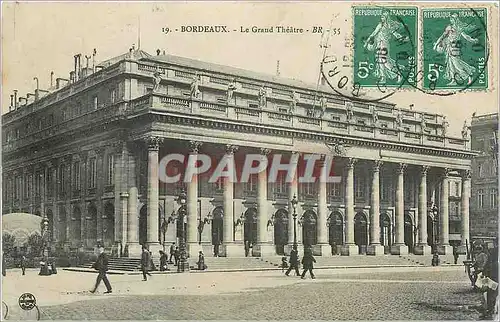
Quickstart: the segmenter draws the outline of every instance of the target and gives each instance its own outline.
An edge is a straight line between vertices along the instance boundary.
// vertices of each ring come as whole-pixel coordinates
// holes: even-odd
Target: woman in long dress
[[[375,66],[374,75],[379,79],[379,83],[382,84],[386,83],[387,79],[393,80],[397,79],[398,84],[402,79],[401,74],[398,70],[397,63],[391,56],[390,42],[392,38],[396,38],[398,41],[407,42],[409,38],[402,35],[397,31],[402,28],[402,24],[391,19],[388,12],[385,12],[381,15],[381,19],[375,29],[367,39],[364,44],[364,47],[370,51],[375,51]]]
[[[462,37],[467,41],[473,43],[479,42],[478,40],[466,34],[475,27],[460,21],[457,14],[453,14],[450,19],[450,24],[445,29],[443,33],[435,43],[433,47],[434,50],[445,55],[445,72],[443,78],[450,81],[447,85],[456,85],[458,80],[463,84],[466,80],[469,85],[472,81],[472,76],[476,70],[476,68],[466,63],[462,58],[460,41]]]

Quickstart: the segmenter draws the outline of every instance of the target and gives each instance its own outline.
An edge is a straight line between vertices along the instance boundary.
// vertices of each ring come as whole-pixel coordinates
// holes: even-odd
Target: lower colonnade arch
[[[366,254],[366,249],[368,242],[368,230],[367,217],[364,212],[358,212],[354,218],[354,243],[358,246],[359,254]]]
[[[317,236],[317,218],[316,213],[312,210],[308,210],[304,212],[304,213],[301,219],[302,229],[302,239],[304,247],[311,247],[317,244],[318,241]]]
[[[338,212],[332,212],[328,220],[329,243],[332,249],[332,255],[340,254],[340,248],[344,243],[344,222],[343,217],[341,213],[337,211]]]
[[[284,209],[278,209],[274,215],[274,241],[276,249],[276,255],[284,255],[285,251],[285,246],[289,243],[288,238],[289,223],[288,220],[288,211]]]
[[[74,206],[72,216],[71,215],[70,233],[72,245],[75,247],[80,247],[82,246],[81,233],[81,211],[79,206]]]

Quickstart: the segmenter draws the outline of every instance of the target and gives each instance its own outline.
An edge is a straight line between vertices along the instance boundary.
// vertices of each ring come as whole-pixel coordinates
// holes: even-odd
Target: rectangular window
[[[110,96],[110,100],[112,104],[115,103],[116,99],[116,91],[114,90],[112,90]]]
[[[483,189],[479,189],[478,192],[478,208],[483,208],[484,206],[484,191]]]
[[[332,120],[336,121],[340,121],[342,119],[340,117],[336,116],[332,116]]]
[[[52,197],[54,193],[54,169],[50,168],[49,168],[47,175],[47,195],[48,197]],[[43,185],[43,182],[42,183]]]
[[[59,168],[58,182],[59,194],[61,196],[63,196],[65,192],[65,185],[66,175],[65,173],[66,167],[63,163]]]
[[[108,155],[107,162],[107,183],[108,185],[112,185],[113,184],[114,174],[114,155]]]
[[[301,183],[300,185],[301,191],[301,195],[309,197],[314,197],[317,195],[316,184],[315,182],[308,182],[304,183]]]
[[[94,157],[89,160],[89,165],[88,169],[89,173],[88,178],[88,187],[91,188],[95,188],[96,179],[97,173],[96,162],[96,158]]]
[[[340,182],[338,182],[333,183],[329,183],[329,196],[335,198],[341,197],[342,195],[342,187]]]
[[[216,182],[212,183],[213,187],[213,189],[217,192],[219,192],[223,190],[224,181],[224,177],[219,177]]]
[[[93,107],[95,111],[98,107],[98,97],[96,96],[94,96],[93,101]]]
[[[276,182],[274,185],[274,190],[275,194],[284,195],[288,193],[288,185],[289,185],[286,181],[286,172],[280,172],[278,175]]]
[[[36,196],[40,196],[41,189],[42,177],[42,173],[39,172],[35,174],[35,194]]]
[[[361,174],[359,175],[355,175],[355,197],[358,198],[364,198],[365,196],[365,179]]]
[[[492,208],[496,208],[497,206],[497,202],[498,190],[494,188],[490,190],[490,207]]]
[[[253,108],[257,109],[258,108],[258,104],[256,103],[250,103],[247,105],[251,108]]]
[[[484,169],[483,164],[478,164],[478,176],[480,179],[483,175],[483,173]]]
[[[244,191],[247,192],[252,192],[252,193],[257,191],[257,178],[258,180],[257,174],[251,174],[248,181],[245,183],[244,184]]]
[[[380,124],[381,128],[388,128],[388,124],[386,123],[382,123]]]
[[[80,190],[80,164],[79,162],[75,162],[73,166],[73,184],[74,190]]]
[[[26,176],[26,198],[30,198],[31,197],[32,189],[32,182],[33,176],[34,175],[30,174]]]
[[[459,197],[461,194],[460,186],[460,182],[456,181],[458,182],[455,182],[455,196]]]

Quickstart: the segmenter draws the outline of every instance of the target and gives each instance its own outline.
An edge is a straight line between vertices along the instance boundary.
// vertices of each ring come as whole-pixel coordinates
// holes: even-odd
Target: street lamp
[[[44,276],[52,275],[51,274],[48,269],[48,255],[49,257],[48,251],[50,235],[49,228],[49,221],[46,215],[47,214],[44,214],[41,222],[42,244],[43,245],[42,252],[43,264],[41,265],[39,275]]]
[[[439,256],[437,246],[437,220],[439,212],[437,207],[434,203],[431,209],[431,210],[433,214],[433,245],[433,251],[432,266],[438,266],[439,264]]]
[[[293,208],[293,212],[294,228],[294,233],[293,248],[296,249],[297,249],[297,244],[296,225],[296,221],[297,215],[296,210],[296,206],[298,203],[296,196],[297,195],[294,195],[292,201],[291,199],[291,204]]]
[[[179,243],[180,258],[177,269],[178,272],[182,272],[189,271],[189,265],[187,262],[186,246],[184,221],[184,217],[187,216],[187,207],[186,209],[187,196],[183,188],[178,197],[178,201],[181,206],[178,211],[178,219],[181,224],[181,235]]]

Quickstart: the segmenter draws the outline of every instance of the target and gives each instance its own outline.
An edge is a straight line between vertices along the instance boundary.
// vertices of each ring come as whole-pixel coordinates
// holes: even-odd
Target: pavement
[[[302,319],[344,320],[369,319],[471,320],[478,319],[481,295],[472,291],[469,281],[462,268],[457,266],[437,267],[414,267],[330,269],[317,270],[315,279],[303,280],[294,276],[285,277],[281,271],[239,272],[214,272],[210,274],[176,274],[154,275],[145,283],[139,275],[109,275],[114,293],[104,294],[105,289],[102,283],[97,294],[89,293],[98,275],[60,270],[56,276],[37,276],[38,270],[28,270],[24,277],[17,269],[7,270],[7,276],[2,278],[3,289],[2,300],[9,309],[8,319],[24,320],[37,318],[37,310],[25,311],[20,309],[18,303],[19,296],[25,292],[31,293],[36,297],[41,319],[87,319],[100,320],[133,319],[141,320],[160,319],[218,319],[261,319],[265,320]]]

